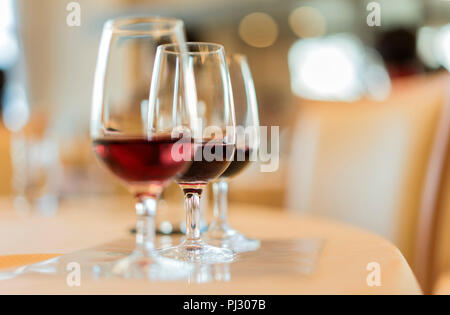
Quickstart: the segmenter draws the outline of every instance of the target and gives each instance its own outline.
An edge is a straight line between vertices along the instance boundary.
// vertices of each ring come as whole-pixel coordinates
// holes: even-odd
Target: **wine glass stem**
[[[228,208],[228,184],[226,180],[222,180],[213,183],[213,200],[214,198],[213,212],[214,218],[212,224],[217,227],[226,227],[228,224],[228,214],[227,216]]]
[[[202,190],[199,188],[197,192],[191,192],[185,193],[185,199],[186,221],[186,243],[198,243],[200,240],[200,198]]]
[[[136,212],[138,216],[136,226],[136,249],[140,254],[147,255],[151,254],[155,247],[154,243],[155,237],[155,217],[157,206],[157,198],[153,197],[141,197],[136,204]]]

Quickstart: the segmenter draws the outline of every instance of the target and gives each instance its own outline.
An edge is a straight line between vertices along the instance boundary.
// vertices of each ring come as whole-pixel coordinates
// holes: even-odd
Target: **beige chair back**
[[[380,102],[365,100],[352,103],[343,103],[302,101],[300,112],[293,138],[289,177],[288,181],[287,206],[293,209],[333,218],[368,229],[393,241],[402,251],[409,261],[412,261],[419,208],[427,165],[444,96],[444,75],[434,75],[405,80],[394,84],[392,94],[386,101]]]
[[[450,79],[447,79],[446,93],[437,127],[429,160],[423,189],[416,237],[414,267],[417,277],[423,288],[424,292],[431,293],[434,283],[442,273],[448,272],[450,265],[450,148]]]

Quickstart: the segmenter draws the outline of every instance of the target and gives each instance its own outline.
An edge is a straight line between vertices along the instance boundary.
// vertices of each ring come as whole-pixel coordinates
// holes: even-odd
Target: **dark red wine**
[[[94,151],[97,156],[115,175],[129,184],[134,185],[158,184],[162,185],[167,181],[184,171],[191,162],[179,159],[176,153],[174,158],[172,149],[182,151],[182,143],[176,142],[180,139],[173,139],[169,136],[159,136],[151,139],[139,138],[133,138],[99,139],[93,141]],[[180,148],[173,147],[180,146]]]
[[[222,173],[221,178],[226,178],[234,176],[239,173],[247,167],[250,161],[250,156],[252,151],[248,148],[242,149],[244,148],[240,149],[236,149],[233,159],[227,169]]]
[[[177,181],[181,185],[204,185],[209,181],[220,176],[226,169],[229,165],[232,159],[234,151],[234,146],[235,145],[215,142],[204,142],[206,143],[195,144],[194,148],[195,152],[195,157],[188,169]]]

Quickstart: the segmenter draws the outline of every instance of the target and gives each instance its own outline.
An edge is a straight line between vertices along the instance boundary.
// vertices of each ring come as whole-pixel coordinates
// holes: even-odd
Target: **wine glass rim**
[[[110,31],[114,33],[128,35],[141,35],[159,33],[171,33],[174,29],[179,28],[185,26],[182,20],[176,18],[159,16],[130,16],[128,17],[119,17],[110,19],[105,22],[104,26],[104,30]],[[130,29],[124,28],[127,26],[138,25],[142,24],[159,24],[163,27],[156,29]]]
[[[181,53],[189,55],[195,55],[214,54],[219,53],[224,51],[224,49],[223,45],[215,43],[209,42],[186,42],[185,45],[187,49],[188,50],[182,51],[174,51],[169,49],[175,47],[180,47],[180,44],[174,43],[165,44],[161,45],[158,47],[163,53],[179,55]],[[192,47],[196,47],[194,46],[199,46],[213,48],[203,51],[190,51],[189,48]]]

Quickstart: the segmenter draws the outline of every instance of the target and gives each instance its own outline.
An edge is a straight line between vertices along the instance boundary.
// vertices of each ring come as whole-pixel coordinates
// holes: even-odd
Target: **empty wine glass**
[[[249,239],[241,233],[231,227],[228,222],[228,195],[228,181],[235,176],[240,173],[248,166],[250,162],[257,160],[257,152],[259,144],[259,121],[257,101],[253,81],[246,57],[244,55],[234,54],[227,60],[229,69],[234,100],[236,123],[236,151],[232,162],[221,176],[212,183],[214,201],[213,205],[214,217],[204,238],[209,243],[214,245],[232,249],[237,252],[244,252],[258,249],[260,245],[259,240]]]
[[[185,45],[183,22],[177,19],[153,17],[149,18],[124,18],[108,21],[104,27],[98,57],[93,96],[91,123],[91,135],[94,153],[98,159],[136,198],[136,212],[138,216],[136,228],[136,248],[131,255],[116,262],[112,268],[112,273],[127,276],[154,274],[155,261],[154,248],[154,219],[159,196],[168,182],[186,170],[191,162],[174,157],[173,152],[177,152],[179,138],[172,137],[172,130],[182,127],[188,129],[192,126],[190,111],[186,108],[188,101],[176,107],[162,103],[157,106],[149,104],[149,94],[156,51],[159,44],[174,43],[181,46]],[[165,86],[167,93],[177,100],[179,91],[172,86]],[[152,124],[155,119],[159,124]]]
[[[184,174],[175,180],[184,191],[186,216],[186,238],[180,245],[158,251],[161,256],[183,261],[210,264],[208,263],[227,262],[233,260],[234,255],[232,250],[209,245],[201,240],[200,233],[200,198],[203,190],[209,181],[215,179],[223,173],[230,163],[233,156],[235,144],[235,122],[233,101],[228,70],[225,58],[224,48],[220,45],[211,43],[186,43],[186,52],[180,52],[179,45],[164,45],[158,48],[158,53],[155,67],[162,73],[168,64],[179,63],[179,59],[183,54],[188,70],[183,78],[191,82],[187,85],[191,89],[196,89],[197,103],[195,115],[198,119],[195,129],[196,133],[192,135],[191,141],[194,145],[194,155],[192,163]],[[185,93],[181,93],[181,103]]]

